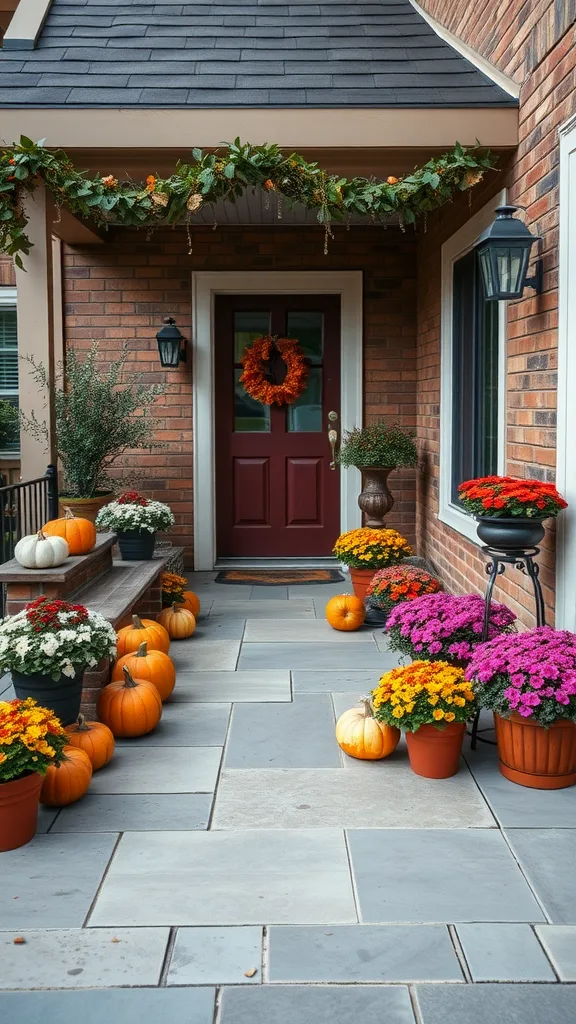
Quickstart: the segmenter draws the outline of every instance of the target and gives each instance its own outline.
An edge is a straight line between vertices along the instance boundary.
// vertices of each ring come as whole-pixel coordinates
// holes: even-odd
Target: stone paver
[[[334,739],[334,717],[330,699],[326,694],[300,696],[293,704],[238,705],[233,711],[225,760],[226,768],[339,768],[341,764],[339,749]]]
[[[88,912],[116,843],[117,835],[102,834],[98,835],[38,835],[28,846],[1,854],[0,921],[3,929],[81,927]]]
[[[180,746],[184,747],[195,746],[224,746],[231,709],[230,703],[186,704],[171,701],[164,704],[161,720],[152,732],[136,739],[118,740],[116,744],[117,748],[135,749],[139,747],[158,746]]]
[[[407,769],[407,753],[400,757],[371,763],[356,761],[370,770],[369,785],[362,771],[328,770],[225,770],[221,777],[215,806],[214,829],[250,828],[307,828],[330,827],[359,828],[415,828],[438,827],[450,828],[489,827],[495,822],[466,769],[444,783],[445,800],[437,801],[438,782],[419,778]]]
[[[169,928],[111,929],[79,929],[23,931],[24,944],[14,945],[14,932],[0,932],[0,989],[103,988],[117,986],[158,985],[169,938]]]
[[[50,808],[40,805],[38,811],[37,834],[45,834],[50,830],[59,812],[58,808]]]
[[[344,692],[356,691],[366,693],[375,687],[378,679],[378,673],[373,670],[357,670],[351,669],[347,671],[328,671],[318,670],[312,671],[300,670],[293,673],[294,693],[306,693],[343,691]]]
[[[493,982],[556,981],[555,976],[532,929],[526,924],[507,924],[476,923],[457,925],[457,932],[473,981],[484,982]]]
[[[576,821],[576,786],[560,790],[539,790],[518,786],[504,778],[498,770],[495,748],[491,748],[492,756],[489,760],[486,755],[480,763],[471,753],[467,759],[476,780],[501,826],[505,828],[574,828]]]
[[[266,668],[295,670],[306,669],[315,669],[325,671],[348,669],[371,669],[377,672],[385,671],[387,667],[383,655],[379,652],[374,643],[355,642],[351,641],[344,645],[336,644],[331,642],[307,644],[289,643],[243,643],[238,665],[239,670],[262,669]]]
[[[136,793],[146,794],[155,793],[205,793],[214,791],[221,757],[221,747],[174,747],[158,746],[154,748],[154,758],[150,756],[151,747],[118,745],[111,763],[93,775],[90,789],[93,794]]]
[[[226,671],[189,671],[185,669],[178,672],[177,686],[170,697],[170,704],[190,702],[196,703],[219,702],[251,703],[274,702],[290,702],[292,698],[290,680],[290,672],[285,670],[271,670],[238,672]]]
[[[423,1024],[484,1024],[500,1022],[508,1024],[574,1024],[574,990],[568,986],[527,984],[492,985],[491,984],[462,986],[436,985],[416,987],[416,997]]]
[[[357,920],[343,832],[335,829],[278,831],[196,832],[128,833],[122,837],[90,918],[90,924],[95,926],[142,925],[232,925],[236,924],[353,922]]]
[[[506,829],[506,835],[529,881],[534,888],[551,922],[555,924],[576,924],[576,829]]]
[[[353,925],[337,927],[271,927],[269,934],[268,968],[270,982],[399,982],[432,981],[463,982],[464,978],[446,926],[381,926]]]
[[[198,619],[195,631],[191,639],[196,648],[200,642],[214,642],[222,640],[238,640],[243,638],[246,622],[246,617],[239,617],[238,610],[233,614],[224,617],[212,616]]]
[[[179,928],[177,934],[167,978],[167,985],[187,985],[260,984],[262,980],[262,927],[239,927],[217,928],[205,927],[201,928]],[[247,976],[254,970],[254,975]]]
[[[204,640],[195,643],[193,635],[189,640],[180,641],[179,645],[173,642],[170,653],[178,674],[180,668],[189,671],[234,671],[236,667],[241,643],[240,639],[234,640],[216,640],[212,641]]]
[[[350,830],[348,837],[362,920],[366,922],[403,922],[420,923],[474,921],[542,921],[544,916],[502,837],[497,831],[485,829],[413,829],[381,830]]]
[[[536,926],[536,932],[556,970],[560,979],[565,982],[576,982],[576,926],[548,925]]]
[[[221,1024],[302,1024],[356,1024],[360,1021],[364,1024],[415,1024],[408,990],[399,986],[327,986],[323,987],[290,985],[228,988],[223,991]]]
[[[365,644],[374,645],[374,640],[371,631],[357,631],[353,633],[335,630],[324,620],[312,619],[305,621],[279,618],[262,621],[248,618],[244,637],[245,643],[284,643],[288,642],[297,643]]]
[[[0,1021],[20,1021],[30,1024],[90,1024],[154,1024],[166,1021],[182,1024],[213,1024],[215,993],[214,988],[194,988],[170,989],[163,988],[107,989],[84,991],[22,992],[0,993]]]
[[[252,619],[276,619],[279,615],[277,603],[268,599],[254,598],[250,602],[249,608],[243,607],[246,617]],[[313,600],[295,599],[282,605],[282,619],[288,619],[315,618],[315,608]],[[227,600],[220,601],[216,599],[212,605],[210,613],[210,620],[223,618],[227,619],[238,614],[238,602]]]
[[[207,829],[212,801],[212,793],[96,795],[89,793],[84,799],[61,810],[50,833],[144,831]]]

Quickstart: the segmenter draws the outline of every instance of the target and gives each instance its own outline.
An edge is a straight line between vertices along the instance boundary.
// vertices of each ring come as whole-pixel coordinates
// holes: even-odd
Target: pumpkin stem
[[[142,622],[138,615],[134,614],[132,616],[133,628],[141,630],[144,629],[143,623]]]
[[[75,732],[86,732],[90,731],[90,730],[86,722],[85,716],[83,714],[79,714],[78,717]]]
[[[139,646],[136,653],[136,657],[147,657],[147,642],[143,641]]]
[[[46,535],[44,534],[42,529],[39,529],[37,533],[37,538],[35,538],[39,541],[46,540]]]
[[[367,697],[364,697],[358,702],[363,705],[365,718],[374,718],[372,706],[371,698]]]
[[[177,612],[179,611],[177,602],[173,602],[172,606],[172,610],[173,612]]]
[[[134,680],[127,666],[123,666],[122,670],[125,677],[124,688],[135,688],[138,684]]]
[[[64,518],[67,519],[71,519],[76,518],[74,513],[70,507],[68,506],[64,506],[64,514],[65,512]]]

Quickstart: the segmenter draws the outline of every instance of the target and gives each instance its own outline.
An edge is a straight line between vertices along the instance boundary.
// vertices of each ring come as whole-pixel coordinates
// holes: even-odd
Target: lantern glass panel
[[[161,365],[167,367],[178,367],[180,359],[180,339],[166,339],[158,338],[158,343]]]
[[[490,252],[487,248],[478,253],[481,272],[486,296],[488,299],[495,298],[498,290],[498,286],[492,271],[492,263],[490,257]]]

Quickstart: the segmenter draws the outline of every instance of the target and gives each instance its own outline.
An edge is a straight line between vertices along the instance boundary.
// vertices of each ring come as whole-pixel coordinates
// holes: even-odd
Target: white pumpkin
[[[15,546],[14,555],[19,564],[29,569],[44,569],[60,565],[65,561],[69,554],[69,547],[66,539],[56,536],[46,536],[41,530],[36,534],[24,536]]]

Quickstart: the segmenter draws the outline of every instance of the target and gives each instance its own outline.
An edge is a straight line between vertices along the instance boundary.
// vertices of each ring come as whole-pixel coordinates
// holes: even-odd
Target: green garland
[[[118,180],[111,175],[90,177],[77,170],[63,151],[52,151],[22,135],[19,143],[5,148],[0,157],[0,251],[13,256],[17,265],[22,268],[21,254],[29,254],[32,244],[26,232],[28,220],[23,209],[23,196],[43,181],[59,206],[98,225],[149,226],[187,222],[202,205],[222,200],[233,202],[248,188],[258,188],[315,211],[328,236],[332,221],[345,221],[352,215],[365,215],[377,220],[396,213],[403,223],[413,223],[417,215],[432,210],[450,200],[455,193],[472,187],[493,164],[490,154],[456,144],[454,150],[430,161],[404,178],[390,177],[381,182],[359,177],[349,179],[330,174],[296,154],[285,156],[276,144],[253,146],[236,140],[218,152],[205,153],[194,148],[192,163],[179,162],[170,178],[149,175],[145,184]]]

